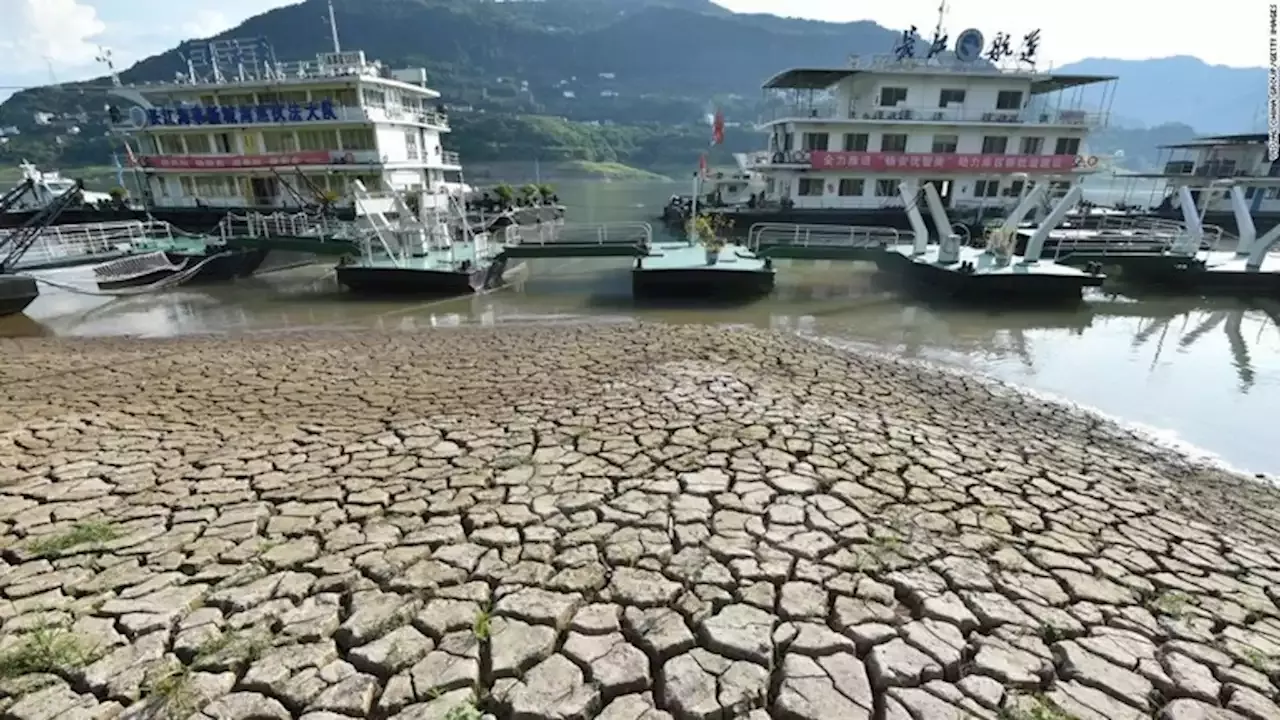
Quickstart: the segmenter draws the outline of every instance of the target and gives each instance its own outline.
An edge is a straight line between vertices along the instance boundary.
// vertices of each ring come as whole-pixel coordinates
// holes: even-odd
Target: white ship
[[[933,43],[926,58],[912,30],[891,56],[852,57],[847,67],[787,69],[764,84],[770,110],[758,127],[769,135],[765,156],[750,169],[764,176],[765,194],[752,205],[727,211],[738,227],[758,222],[823,223],[850,225],[897,225],[903,223],[903,202],[897,191],[899,182],[908,177],[935,184],[951,219],[969,222],[1006,215],[1037,182],[1052,182],[1049,198],[1059,197],[1083,175],[1110,169],[1110,158],[1088,152],[1088,133],[1105,125],[1107,103],[1116,77],[1054,74],[1036,68],[1034,53],[1039,31],[1026,34],[1021,49],[1013,50],[1005,32],[988,42],[977,29],[968,29],[958,36],[954,54],[944,53],[945,41]],[[1093,98],[1080,89],[1097,85]]]
[[[409,196],[424,207],[449,205],[444,196],[465,197],[472,189],[464,183],[459,155],[445,148],[443,139],[450,131],[449,120],[423,68],[392,69],[356,50],[341,50],[335,25],[332,50],[307,61],[278,62],[272,49],[262,38],[221,40],[184,47],[188,68],[168,82],[117,86],[111,91],[119,103],[109,108],[113,126],[127,141],[129,163],[154,213],[181,225],[181,218],[201,211],[215,221],[227,210],[286,211],[326,206],[352,211],[357,180],[370,194],[363,206],[391,212],[393,195]]]
[[[1171,219],[1181,219],[1181,187],[1190,189],[1203,223],[1222,227],[1230,233],[1239,233],[1228,189],[1235,184],[1242,187],[1248,211],[1258,232],[1262,233],[1280,224],[1280,162],[1271,160],[1266,133],[1202,137],[1188,142],[1161,147],[1166,153],[1160,172],[1128,176],[1135,179],[1151,179],[1160,181],[1164,187],[1163,197],[1151,211],[1158,216]]]
[[[9,192],[17,192],[12,201],[5,209],[5,213],[28,213],[42,209],[74,187],[75,181],[64,177],[57,171],[41,171],[34,165],[24,160],[21,164],[22,178]],[[84,205],[94,205],[112,201],[112,196],[106,193],[83,190],[80,195]]]

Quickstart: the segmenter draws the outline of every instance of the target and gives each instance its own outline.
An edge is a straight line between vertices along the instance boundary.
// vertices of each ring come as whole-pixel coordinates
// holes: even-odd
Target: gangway
[[[217,241],[235,249],[259,249],[301,252],[319,255],[342,256],[359,254],[354,223],[337,221],[325,215],[305,212],[268,214],[252,212],[243,215],[230,213],[220,222],[214,232]]]
[[[642,222],[621,222],[617,223],[593,223],[573,224],[541,223],[533,225],[509,225],[504,230],[502,255],[511,258],[625,257],[643,257],[649,255],[653,247],[653,232],[650,224]]]
[[[28,271],[65,267],[117,259],[131,253],[135,245],[159,239],[172,239],[173,229],[170,224],[159,221],[126,220],[119,221],[48,226],[40,231],[22,258],[15,263],[14,269]],[[1,238],[7,233],[0,233]]]
[[[755,223],[748,231],[746,249],[760,258],[777,259],[875,261],[889,246],[914,243],[914,234],[887,227],[872,227],[840,225],[774,223]]]

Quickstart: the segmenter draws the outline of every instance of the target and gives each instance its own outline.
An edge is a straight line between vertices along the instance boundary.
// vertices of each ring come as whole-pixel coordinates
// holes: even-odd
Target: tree
[[[494,188],[493,192],[497,197],[503,209],[512,207],[515,196],[515,190],[510,184],[503,183]]]

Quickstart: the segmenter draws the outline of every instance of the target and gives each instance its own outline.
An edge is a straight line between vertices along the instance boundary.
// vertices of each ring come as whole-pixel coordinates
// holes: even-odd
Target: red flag
[[[714,118],[713,125],[713,135],[712,146],[724,143],[724,119],[723,112],[717,108]]]
[[[699,173],[700,177],[706,177],[708,168],[707,165],[707,157],[705,153],[700,155],[699,164]]]

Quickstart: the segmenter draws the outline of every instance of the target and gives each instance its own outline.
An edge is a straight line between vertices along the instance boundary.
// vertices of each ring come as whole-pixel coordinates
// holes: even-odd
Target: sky
[[[1211,63],[1242,67],[1268,65],[1269,3],[1261,0],[1217,0],[1206,13],[1197,5],[1182,6],[1155,0],[1076,0],[1046,3],[1017,0],[950,0],[945,26],[953,39],[964,28],[976,27],[989,38],[1002,31],[1018,38],[1037,27],[1041,29],[1040,59],[1051,67],[1090,57],[1137,59],[1191,54]],[[1,99],[20,87],[83,79],[103,74],[106,68],[95,60],[101,47],[108,47],[118,68],[175,46],[180,40],[215,35],[251,16],[298,0],[0,0],[0,95]],[[916,25],[927,36],[937,23],[939,0],[897,0],[888,3],[841,0],[787,0],[784,15],[832,21],[872,20],[894,30]],[[715,0],[733,11],[778,13],[779,0]]]

